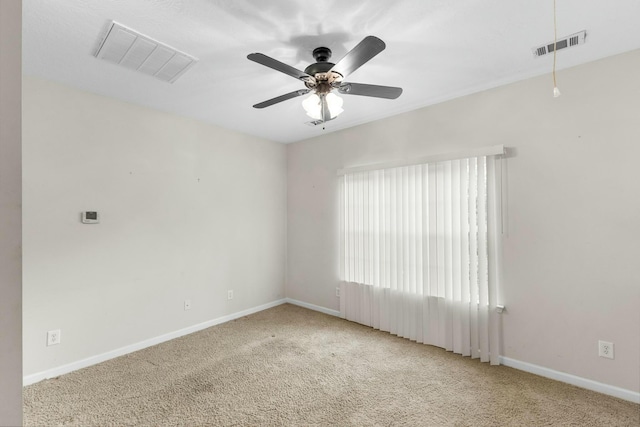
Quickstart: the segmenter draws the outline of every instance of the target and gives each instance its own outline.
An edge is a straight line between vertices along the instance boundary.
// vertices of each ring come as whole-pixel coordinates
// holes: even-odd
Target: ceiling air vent
[[[586,31],[582,31],[557,40],[556,45],[558,50],[579,45],[584,44],[586,39]],[[554,42],[549,43],[532,49],[534,56],[538,57],[553,53],[554,49]]]
[[[139,71],[170,83],[174,82],[198,61],[196,58],[137,32],[118,23],[113,20],[106,35],[95,55],[98,58],[118,64],[130,69]]]

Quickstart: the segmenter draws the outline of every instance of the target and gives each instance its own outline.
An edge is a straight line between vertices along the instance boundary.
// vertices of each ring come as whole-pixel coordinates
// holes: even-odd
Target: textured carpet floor
[[[419,426],[640,426],[640,405],[595,393],[505,367],[494,367],[429,346],[418,344],[369,328],[295,306],[286,304],[59,377],[24,388],[25,426],[75,425],[80,426],[242,426],[246,425]]]

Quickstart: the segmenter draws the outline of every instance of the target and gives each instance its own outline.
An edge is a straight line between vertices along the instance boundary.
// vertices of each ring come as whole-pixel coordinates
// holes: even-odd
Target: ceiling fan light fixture
[[[343,105],[343,99],[333,93],[328,93],[325,97],[331,116],[331,118],[335,118],[344,111],[342,107]]]
[[[303,108],[309,117],[319,120],[321,119],[321,101],[319,96],[314,93],[308,97],[303,100],[302,104]]]
[[[333,119],[344,111],[342,107],[343,103],[343,99],[332,93],[321,95],[315,93],[303,100],[302,105],[308,116],[317,120],[323,120],[322,113],[323,108],[323,103],[326,103],[330,117],[324,119],[327,120]]]

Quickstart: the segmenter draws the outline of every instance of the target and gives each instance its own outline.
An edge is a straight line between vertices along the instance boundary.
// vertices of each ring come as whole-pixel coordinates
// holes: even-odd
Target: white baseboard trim
[[[579,387],[594,391],[619,398],[636,403],[640,403],[640,393],[588,379],[536,365],[502,356],[500,356],[500,364],[527,372],[573,385]]]
[[[340,311],[330,309],[312,304],[293,299],[289,298],[285,298],[285,302],[312,310],[324,313],[333,316],[340,317]]]
[[[159,336],[110,351],[74,362],[40,372],[28,375],[23,377],[23,386],[31,385],[45,379],[52,378],[109,360],[124,355],[155,345],[183,336],[217,325],[283,304],[288,301],[281,299],[275,301],[211,320]]]
[[[285,298],[214,319],[172,332],[91,357],[23,377],[23,385],[27,386],[49,378],[53,378],[68,373],[90,366],[124,355],[186,335],[283,304],[288,303],[330,315],[340,317],[340,311],[330,309],[290,298]],[[576,376],[518,360],[500,356],[500,363],[506,366],[594,391],[636,403],[640,403],[640,393]]]

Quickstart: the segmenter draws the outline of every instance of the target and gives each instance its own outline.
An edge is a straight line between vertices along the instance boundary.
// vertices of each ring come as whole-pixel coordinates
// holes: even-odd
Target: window
[[[478,340],[471,337],[481,323],[487,323],[491,294],[489,290],[497,279],[495,266],[496,234],[495,219],[498,210],[495,206],[495,158],[490,155],[472,158],[349,173],[340,177],[341,222],[340,241],[343,288],[341,300],[341,310],[343,317],[422,342],[437,345],[467,355],[474,355],[472,349],[488,336],[489,330],[483,327]],[[482,350],[488,358],[488,344]]]

